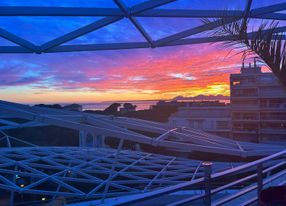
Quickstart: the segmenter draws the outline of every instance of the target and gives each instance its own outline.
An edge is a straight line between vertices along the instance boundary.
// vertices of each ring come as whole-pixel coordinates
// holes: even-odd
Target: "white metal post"
[[[263,189],[263,167],[262,163],[260,164],[258,164],[257,167],[257,190],[258,204],[259,206],[263,205],[261,203],[260,195]]]
[[[203,162],[202,164],[204,167],[204,174],[205,190],[205,205],[207,206],[211,206],[211,179],[212,167],[212,163],[210,162]]]
[[[86,132],[82,130],[80,130],[79,133],[79,146],[82,147],[86,146]]]

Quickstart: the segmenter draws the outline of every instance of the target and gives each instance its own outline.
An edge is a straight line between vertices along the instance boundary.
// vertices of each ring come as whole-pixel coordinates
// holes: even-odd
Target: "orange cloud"
[[[16,89],[12,91],[2,93],[3,99],[24,102],[40,102],[44,100],[51,102],[85,102],[113,100],[163,99],[168,98],[172,98],[177,95],[194,96],[201,94],[210,95],[216,95],[218,94],[229,95],[229,73],[238,72],[241,60],[241,56],[227,56],[228,51],[209,44],[161,48],[160,49],[117,51],[101,53],[88,53],[88,55],[75,55],[67,61],[59,59],[50,66],[52,69],[43,74],[47,80],[37,84],[30,86],[25,89],[25,95],[19,95]],[[23,86],[20,91],[24,91]]]

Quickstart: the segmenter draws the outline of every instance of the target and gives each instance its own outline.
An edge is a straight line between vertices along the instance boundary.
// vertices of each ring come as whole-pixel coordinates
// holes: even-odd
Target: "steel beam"
[[[131,15],[131,10],[120,0],[114,0],[114,1],[123,12],[127,18],[129,18],[132,23],[136,28],[142,35],[150,45],[152,47],[154,47],[154,44],[152,39],[147,32],[137,20],[136,18]]]
[[[99,20],[95,22],[76,30],[57,38],[50,41],[40,46],[41,50],[41,52],[45,52],[47,50],[64,43],[66,42],[74,39],[96,30],[122,19],[122,17],[106,17],[104,18]]]
[[[32,43],[22,38],[7,31],[1,28],[0,29],[0,37],[1,37],[14,43],[19,45],[23,47],[22,50],[28,49],[28,50],[32,51],[36,51],[36,46]]]
[[[94,8],[72,7],[56,7],[30,6],[1,6],[0,9],[0,16],[102,16],[123,16],[124,14],[119,9],[113,8]]]
[[[145,11],[148,10],[164,5],[172,2],[177,1],[177,0],[149,0],[140,4],[138,4],[132,7],[130,10],[132,14],[140,13]]]

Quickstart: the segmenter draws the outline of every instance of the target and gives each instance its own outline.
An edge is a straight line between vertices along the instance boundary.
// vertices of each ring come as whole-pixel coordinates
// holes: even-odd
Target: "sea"
[[[157,105],[155,104],[159,101],[157,100],[142,100],[140,101],[107,101],[103,102],[87,103],[81,103],[82,107],[83,105],[83,110],[103,110],[105,109],[113,103],[119,103],[123,106],[124,103],[130,103],[137,106],[136,110],[148,110],[153,105]],[[228,100],[218,100],[221,102],[226,103],[230,103],[230,101]],[[202,101],[200,100],[192,100],[195,101]],[[189,101],[191,100],[187,100],[185,101]]]
[[[142,101],[116,101],[116,103],[120,103],[122,106],[125,103],[130,103],[137,106],[136,110],[143,110],[150,109],[150,106],[154,105],[159,101],[157,100],[144,100]],[[103,110],[105,109],[113,103],[115,102],[113,101],[107,101],[105,102],[87,103],[81,103],[82,107],[83,105],[83,110]]]

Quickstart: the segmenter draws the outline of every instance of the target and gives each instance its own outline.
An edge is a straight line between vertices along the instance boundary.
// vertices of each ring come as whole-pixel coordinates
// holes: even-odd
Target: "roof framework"
[[[123,150],[122,146],[124,139],[141,144],[148,144],[155,147],[160,146],[172,150],[179,150],[207,152],[218,154],[244,156],[264,156],[275,152],[282,151],[274,155],[243,165],[224,162],[214,162],[212,168],[213,178],[216,178],[235,175],[235,180],[211,191],[212,194],[255,177],[256,165],[263,163],[264,172],[268,174],[278,168],[284,169],[279,173],[268,176],[265,184],[280,180],[285,174],[285,159],[276,159],[285,156],[285,147],[239,142],[186,128],[170,128],[164,124],[142,120],[127,118],[118,118],[102,115],[92,115],[76,112],[36,107],[1,101],[0,106],[0,144],[3,140],[8,146],[0,149],[0,190],[3,201],[10,205],[19,202],[25,205],[40,205],[44,202],[50,202],[63,204],[89,201],[82,204],[113,205],[131,205],[146,205],[145,200],[150,201],[159,196],[163,198],[176,192],[191,188],[202,188],[196,184],[204,185],[205,169],[202,161],[130,150]],[[11,136],[7,135],[6,131],[10,129],[29,127],[45,126],[52,125],[75,129],[83,133],[95,134],[96,137],[111,136],[121,140],[116,150],[97,145],[77,147],[41,147]],[[226,195],[218,201],[225,203],[256,189],[255,182],[236,194],[230,196]],[[203,200],[204,192],[198,189],[199,195],[188,197],[181,195],[175,205],[179,205],[198,199]],[[159,134],[155,137],[147,136],[138,131],[147,131]],[[250,175],[238,180],[236,175],[252,171]],[[15,141],[27,147],[13,147]],[[258,200],[252,196],[251,201]]]
[[[106,198],[135,194],[145,192],[199,178],[203,176],[203,168],[200,161],[141,152],[99,148],[59,147],[26,147],[22,148],[8,148],[0,150],[0,189],[14,193],[16,201],[20,194],[33,195],[35,201],[40,201],[44,197],[46,202],[60,196],[72,201],[95,199],[102,201]],[[232,165],[228,163],[216,163],[213,171],[218,172],[232,168]]]
[[[167,125],[148,121],[99,115],[91,115],[82,113],[40,108],[0,101],[0,142],[5,142],[8,147],[0,150],[0,191],[9,192],[9,204],[13,206],[13,200],[23,194],[30,195],[45,201],[55,199],[60,196],[77,200],[97,199],[99,203],[103,203],[108,198],[136,194],[140,194],[130,200],[132,202],[181,190],[191,186],[196,183],[203,183],[203,169],[200,161],[135,151],[122,150],[123,141],[128,140],[136,143],[165,148],[173,151],[194,152],[204,152],[242,157],[265,156],[286,148],[282,146],[273,146],[235,141],[188,128],[171,128]],[[202,25],[155,40],[138,20],[137,17],[208,18],[219,18],[226,15],[239,18],[248,15],[254,19],[286,20],[286,14],[280,12],[286,10],[286,3],[276,4],[264,7],[252,9],[251,0],[246,0],[246,8],[242,10],[223,11],[219,10],[161,9],[160,6],[173,2],[175,0],[152,0],[129,7],[120,0],[113,0],[119,8],[80,8],[58,7],[0,7],[0,16],[79,16],[104,17],[90,24],[39,45],[33,43],[0,27],[0,37],[12,42],[18,46],[0,46],[0,53],[42,53],[84,51],[149,48],[224,41],[230,38],[226,36],[220,39],[205,37],[197,38],[193,36],[215,28],[214,24]],[[79,130],[82,135],[81,147],[74,148],[50,147],[38,147],[30,143],[6,134],[6,130],[18,128],[44,126],[52,125]],[[124,42],[77,45],[63,45],[66,43],[117,22],[124,18],[128,19],[134,26],[145,41],[124,43]],[[229,176],[266,162],[285,155],[285,150],[276,155],[235,168],[229,163],[215,163],[212,178]],[[86,138],[89,135],[102,138],[109,136],[121,139],[117,149],[99,148],[86,148]],[[278,177],[285,175],[285,161],[264,169],[265,173],[277,168],[284,168]],[[12,148],[15,141],[30,146],[23,148]],[[191,202],[191,198],[179,200],[173,206]],[[150,131],[158,136],[152,137],[141,133]],[[13,118],[25,119],[22,123],[13,122]],[[237,180],[221,187],[234,185],[242,180]],[[218,203],[228,202],[232,197],[227,197]],[[286,32],[286,27],[282,26],[278,32]],[[130,204],[124,196],[123,204]],[[268,182],[272,182],[273,177],[269,176]],[[222,188],[210,192],[214,193]],[[205,198],[203,193],[200,198]],[[254,173],[250,177],[256,177]]]
[[[185,127],[179,128],[172,128],[167,124],[130,118],[101,115],[88,114],[86,113],[36,107],[1,101],[0,106],[0,122],[5,123],[3,126],[0,126],[1,131],[16,128],[41,126],[46,125],[51,125],[73,129],[80,131],[80,145],[83,146],[89,145],[94,146],[104,146],[105,137],[111,137],[116,138],[122,141],[127,140],[139,145],[148,145],[152,147],[157,147],[164,148],[170,151],[177,151],[181,153],[200,152],[205,153],[220,154],[239,157],[246,157],[265,156],[285,149],[285,146],[278,146],[238,141],[222,137]],[[26,120],[21,124],[8,121],[12,118],[19,118]],[[88,140],[89,136],[92,138],[90,145]],[[156,136],[147,136],[151,132]]]
[[[286,150],[274,154],[261,159],[240,165],[228,170],[210,174],[211,181],[208,182],[206,178],[199,178],[195,180],[182,183],[153,191],[143,194],[113,199],[107,200],[107,205],[133,206],[142,205],[150,205],[154,202],[160,203],[169,197],[169,201],[167,201],[167,205],[177,206],[184,205],[256,205],[260,200],[259,194],[263,189],[275,186],[282,186],[286,184],[285,176],[286,174],[286,163],[285,158]],[[200,188],[199,184],[203,184],[207,185],[208,183],[213,185],[209,188],[209,195],[205,189],[199,193],[185,195],[185,196],[179,193],[176,197],[173,196],[178,192],[194,188]],[[241,174],[244,172],[248,172],[241,177],[236,176],[239,172]],[[215,182],[219,182],[222,181],[222,184],[213,184]],[[163,206],[165,203],[157,205]],[[251,170],[252,167],[255,170]]]
[[[221,38],[207,37],[196,38],[192,36],[211,30],[218,26],[217,24],[202,25],[195,27],[155,40],[152,36],[137,19],[139,17],[151,17],[164,18],[168,17],[179,18],[219,18],[225,16],[241,18],[246,14],[253,19],[277,20],[282,21],[286,21],[286,14],[280,12],[286,9],[286,3],[275,4],[268,6],[252,9],[252,0],[246,0],[246,8],[243,10],[233,10],[229,11],[221,10],[209,10],[177,9],[163,9],[158,7],[177,1],[175,0],[158,0],[146,1],[129,7],[121,0],[113,0],[119,8],[87,8],[81,7],[77,8],[73,7],[38,7],[8,6],[0,7],[0,16],[37,16],[76,17],[82,17],[86,16],[93,17],[104,17],[99,20],[77,29],[40,45],[37,45],[10,32],[0,27],[0,36],[18,45],[16,46],[0,46],[0,53],[42,53],[61,52],[84,51],[109,50],[144,48],[152,48],[170,46],[204,43],[229,40],[231,37],[226,36]],[[138,32],[146,41],[134,42],[126,42],[106,43],[92,44],[94,43],[80,44],[64,45],[65,43],[112,24],[113,24],[125,18],[128,19],[134,26]],[[281,26],[277,31],[281,33],[286,31],[286,26]]]

